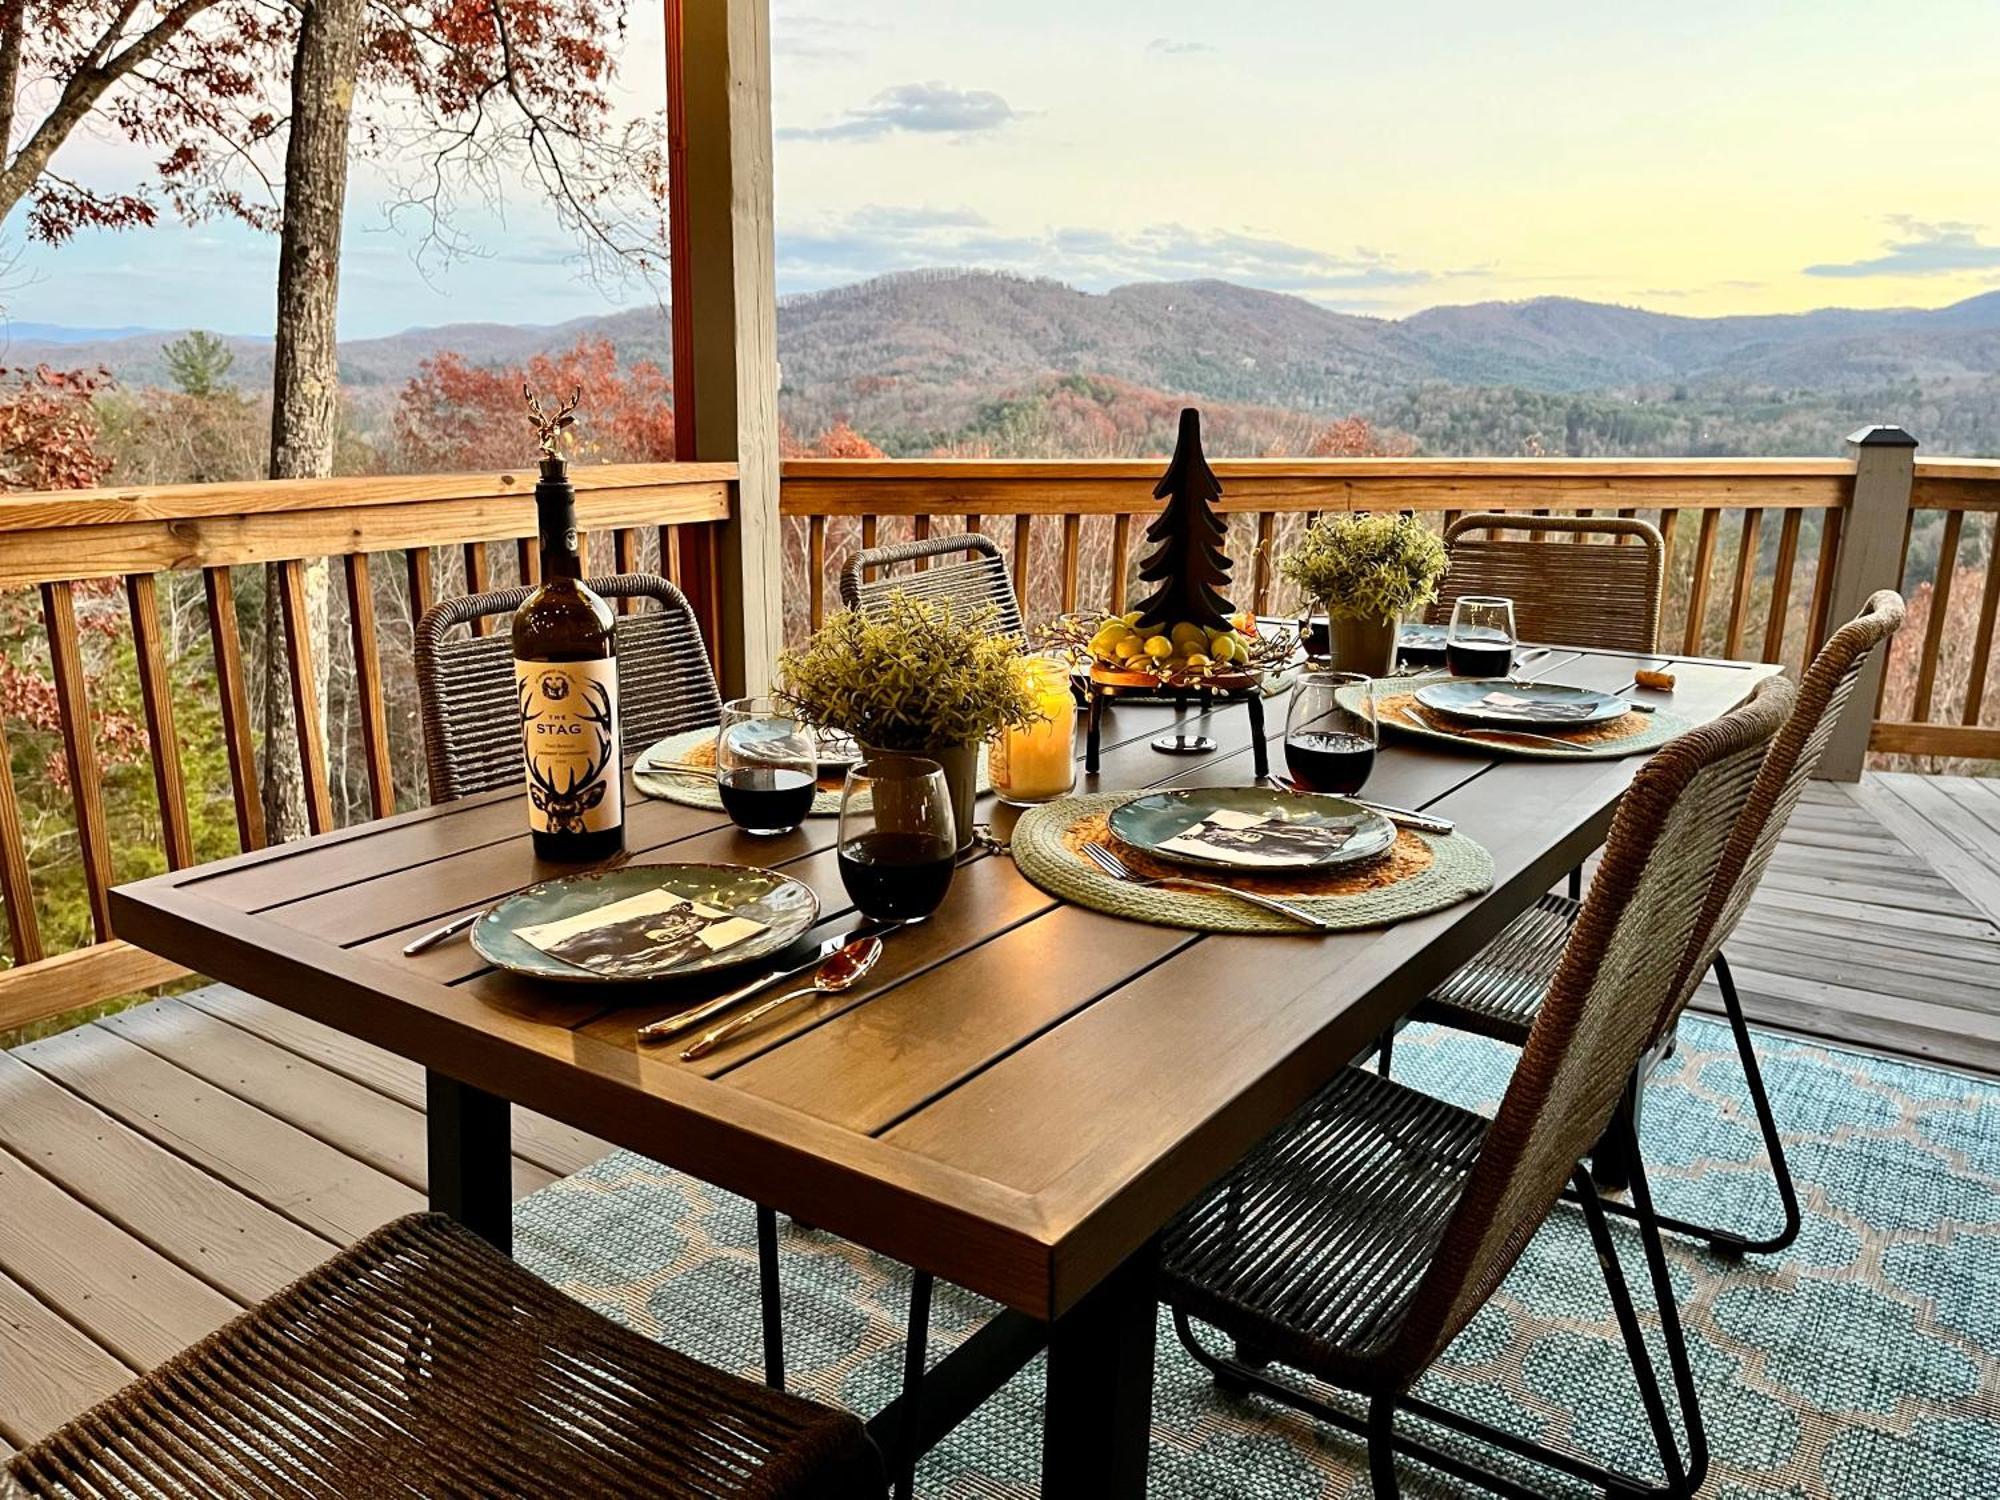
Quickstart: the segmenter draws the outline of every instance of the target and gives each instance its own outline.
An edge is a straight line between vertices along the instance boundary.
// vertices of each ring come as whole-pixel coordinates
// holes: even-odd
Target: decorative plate
[[[1396,830],[1386,817],[1339,796],[1285,792],[1257,786],[1180,789],[1143,795],[1124,802],[1108,816],[1109,830],[1118,841],[1163,860],[1208,869],[1234,872],[1320,868],[1370,859],[1385,853],[1396,842]]]
[[[1631,710],[1630,701],[1600,691],[1554,683],[1526,682],[1500,678],[1454,678],[1425,685],[1415,692],[1416,701],[1425,707],[1461,720],[1496,725],[1577,728],[1615,720]]]
[[[499,968],[528,977],[568,983],[633,983],[685,977],[752,962],[784,950],[817,921],[819,905],[813,890],[791,876],[750,866],[681,863],[626,866],[560,877],[532,885],[500,901],[471,928],[471,944],[483,959]],[[662,945],[657,956],[623,960],[621,969],[607,973],[543,950],[521,935],[521,930],[558,922],[619,902],[664,891],[718,915],[717,920],[748,919],[762,930],[712,951],[697,939],[682,946]]]

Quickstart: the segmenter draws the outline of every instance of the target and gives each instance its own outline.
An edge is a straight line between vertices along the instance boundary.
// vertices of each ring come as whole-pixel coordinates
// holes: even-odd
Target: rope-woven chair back
[[[1580,1160],[1606,1127],[1664,1006],[1678,993],[1684,971],[1701,947],[1698,928],[1725,848],[1747,802],[1765,754],[1794,699],[1791,683],[1773,676],[1743,708],[1670,741],[1641,769],[1620,803],[1601,864],[1503,1099],[1406,1317],[1384,1341],[1383,1356],[1399,1376],[1412,1379],[1434,1359],[1494,1293],[1553,1206]]]
[[[998,627],[1004,634],[1024,635],[1025,629],[1019,604],[999,546],[983,534],[973,532],[869,549],[854,554],[843,569],[840,581],[840,596],[846,608],[871,616],[893,591],[909,597],[951,604],[958,613],[990,607],[998,611]],[[935,559],[961,553],[968,555],[955,562],[935,563],[920,571],[893,572],[898,565],[922,559]]]
[[[1705,918],[1704,952],[1691,968],[1682,991],[1662,1022],[1661,1030],[1674,1023],[1701,983],[1708,966],[1739,923],[1810,780],[1816,775],[1827,746],[1871,653],[1898,631],[1905,617],[1904,600],[1892,590],[1873,593],[1859,615],[1836,631],[1816,654],[1801,680],[1794,709],[1777,735],[1723,857]]]
[[[1664,548],[1657,528],[1637,518],[1540,516],[1506,513],[1473,513],[1456,520],[1444,533],[1451,566],[1428,616],[1433,623],[1448,623],[1456,600],[1467,595],[1498,595],[1514,600],[1517,628],[1525,640],[1649,653],[1657,649],[1663,585]],[[1526,532],[1525,539],[1478,533]]]
[[[443,600],[426,612],[415,631],[414,655],[431,799],[438,803],[517,783],[522,775],[522,749],[510,636],[506,626],[484,637],[469,633],[473,620],[498,616],[509,619],[533,590],[520,587]],[[670,733],[720,722],[720,697],[700,628],[685,597],[671,581],[649,573],[587,579],[588,587],[608,600],[635,599],[658,605],[618,618],[614,627],[618,664],[620,729],[625,751],[634,753]]]

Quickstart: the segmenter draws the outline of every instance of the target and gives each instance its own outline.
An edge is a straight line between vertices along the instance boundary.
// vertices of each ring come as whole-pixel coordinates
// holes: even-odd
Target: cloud
[[[813,61],[854,60],[862,55],[861,43],[867,34],[885,31],[884,23],[851,16],[826,16],[774,8],[771,45],[774,56]]]
[[[938,82],[905,84],[881,92],[863,108],[849,110],[845,119],[824,126],[783,128],[776,132],[777,139],[809,141],[851,141],[875,139],[896,133],[964,135],[998,130],[1022,117],[1000,94],[987,90],[962,90]]]
[[[1149,42],[1146,50],[1151,53],[1167,56],[1176,56],[1213,53],[1216,49],[1208,43],[1195,40],[1183,40],[1160,37]]]
[[[1054,278],[1094,291],[1137,281],[1220,279],[1347,305],[1371,305],[1370,292],[1431,283],[1448,274],[1407,267],[1375,251],[1334,252],[1251,233],[1193,228],[1168,222],[1127,232],[1078,226],[1053,226],[1031,233],[1007,232],[968,208],[865,206],[842,214],[779,226],[777,269],[787,290],[816,289],[890,272],[944,266],[972,266]]]
[[[1885,241],[1885,254],[1850,262],[1817,264],[1805,267],[1805,275],[1830,278],[1915,277],[1963,272],[2000,270],[2000,245],[1982,243],[1978,235],[1983,226],[1961,222],[1925,222],[1903,214],[1888,218],[1903,236]]]

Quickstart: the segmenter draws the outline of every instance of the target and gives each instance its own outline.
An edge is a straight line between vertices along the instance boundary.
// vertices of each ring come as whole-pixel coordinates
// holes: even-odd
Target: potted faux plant
[[[780,656],[781,691],[811,723],[850,734],[865,750],[918,754],[940,762],[949,783],[961,847],[971,840],[980,750],[985,741],[1003,726],[1024,727],[1039,717],[1032,695],[1012,664],[1022,648],[1016,639],[1001,632],[995,609],[957,610],[947,601],[930,601],[894,592],[868,617],[855,610],[835,615],[802,646]]]
[[[1328,618],[1329,654],[1341,669],[1383,675],[1394,669],[1400,619],[1433,601],[1447,569],[1447,554],[1441,539],[1412,515],[1339,513],[1322,516],[1279,561],[1281,575],[1322,608]]]

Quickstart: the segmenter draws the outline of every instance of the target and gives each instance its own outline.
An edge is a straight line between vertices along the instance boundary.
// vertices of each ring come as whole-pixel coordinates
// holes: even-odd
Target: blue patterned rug
[[[1804,1234],[1788,1253],[1731,1266],[1686,1242],[1668,1239],[1708,1419],[1715,1470],[1704,1495],[1822,1500],[1987,1500],[2000,1495],[2000,1083],[1767,1034],[1759,1048],[1807,1213]],[[588,1305],[691,1354],[753,1377],[761,1370],[753,1218],[746,1202],[623,1152],[518,1204],[517,1252],[525,1263]],[[1580,1220],[1560,1208],[1503,1288],[1425,1382],[1433,1398],[1596,1457],[1652,1472],[1645,1424]],[[1349,1438],[1265,1403],[1224,1399],[1162,1321],[1150,1492],[1167,1500],[1342,1500],[1369,1495],[1361,1451]],[[1777,1213],[1734,1050],[1720,1024],[1690,1017],[1677,1055],[1656,1075],[1647,1103],[1644,1138],[1662,1208],[1754,1228]],[[787,1350],[793,1388],[868,1414],[898,1389],[908,1280],[903,1269],[831,1236],[787,1225],[783,1233]],[[1041,1372],[1039,1359],[925,1460],[918,1493],[947,1500],[1033,1495],[1037,1482]],[[1432,1028],[1410,1028],[1396,1048],[1398,1078],[1490,1111],[1513,1063],[1512,1050]],[[941,1286],[934,1306],[933,1359],[971,1332],[990,1309],[977,1298]],[[1405,1467],[1407,1495],[1457,1493],[1417,1467]],[[1621,1230],[1628,1276],[1644,1277],[1635,1235]]]

